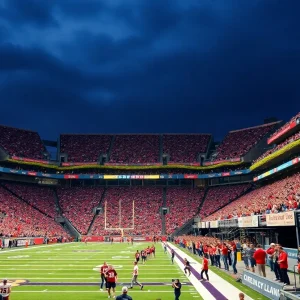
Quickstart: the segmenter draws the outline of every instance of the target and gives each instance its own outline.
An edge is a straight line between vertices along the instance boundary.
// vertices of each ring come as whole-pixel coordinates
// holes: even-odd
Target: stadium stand
[[[234,201],[220,210],[208,216],[205,220],[229,219],[242,216],[249,216],[255,214],[262,215],[268,213],[276,213],[288,210],[292,210],[298,207],[300,208],[300,174],[297,173],[293,175],[256,189]]]
[[[24,157],[34,159],[46,159],[43,153],[47,151],[46,150],[37,132],[20,129],[4,126],[0,126],[0,145],[4,150],[8,154],[12,156]]]
[[[68,153],[68,162],[97,162],[99,158],[100,154],[108,153],[112,137],[112,135],[80,135],[64,134],[60,136],[60,153]]]
[[[166,199],[166,206],[170,208],[170,213],[166,215],[166,233],[171,234],[176,228],[180,227],[194,216],[197,214],[199,207],[203,199],[204,195],[204,189],[197,188],[193,189],[188,187],[172,187],[167,188]]]
[[[211,135],[207,134],[167,134],[163,136],[163,152],[170,155],[170,162],[176,162],[193,163],[198,162],[198,155],[201,153],[206,153],[209,143],[211,139]]]
[[[113,163],[131,164],[129,163],[135,164],[144,163],[142,164],[151,163],[159,163],[159,135],[139,135],[131,134],[129,135],[116,135],[110,157],[110,162]]]
[[[217,160],[237,158],[243,156],[256,144],[267,134],[274,128],[275,124],[271,123],[272,124],[263,125],[255,127],[233,131],[229,132],[219,146],[217,150],[217,154],[214,159]]]
[[[270,137],[270,138],[268,139],[273,140],[279,132],[284,131],[289,128],[290,124],[293,124],[291,123],[296,122],[297,119],[300,118],[300,112],[294,116],[286,123],[281,127],[274,132]]]
[[[134,200],[134,229],[130,230],[126,230],[127,233],[137,235],[161,234],[162,224],[161,218],[159,210],[162,205],[162,188],[152,187],[117,187],[107,189],[102,207],[106,205],[107,212],[106,215],[106,231],[105,228],[105,221],[103,215],[98,215],[94,223],[91,231],[91,235],[113,234],[116,230],[115,229],[120,227],[127,228],[133,228],[133,214],[132,209]],[[121,200],[121,205],[119,204]]]
[[[82,234],[87,234],[88,229],[90,225],[94,215],[93,209],[98,206],[104,191],[104,187],[73,187],[71,188],[61,188],[57,189],[57,194],[59,198],[59,202],[62,209],[63,215],[69,219],[77,230]]]
[[[39,210],[53,218],[59,215],[55,208],[55,201],[54,197],[53,190],[48,187],[43,187],[30,185],[23,185],[15,183],[6,183],[5,186],[11,191],[15,194],[23,199],[35,208],[39,209]]]
[[[261,160],[271,154],[282,148],[287,145],[295,141],[300,139],[300,132],[298,132],[296,133],[281,143],[277,145],[273,148],[265,152],[258,158],[254,161],[253,160],[253,164]]]
[[[52,219],[43,214],[26,203],[13,195],[2,187],[0,187],[0,204],[1,208],[0,227],[0,231],[3,236],[34,237],[42,237],[46,236],[50,237],[65,236],[67,235],[63,228],[59,225]]]
[[[213,213],[240,196],[241,194],[245,192],[251,188],[251,184],[239,184],[235,185],[229,185],[213,187],[209,189],[205,198],[205,200],[201,208],[200,215],[201,218],[208,216]]]

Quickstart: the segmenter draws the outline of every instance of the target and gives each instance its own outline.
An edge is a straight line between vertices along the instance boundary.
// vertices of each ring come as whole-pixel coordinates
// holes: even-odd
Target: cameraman
[[[175,279],[172,283],[172,287],[174,288],[175,300],[179,300],[179,298],[181,294],[181,284],[179,280],[180,279]]]

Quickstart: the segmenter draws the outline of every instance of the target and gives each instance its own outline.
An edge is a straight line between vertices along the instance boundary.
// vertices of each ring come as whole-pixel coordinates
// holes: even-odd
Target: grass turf
[[[122,284],[129,285],[133,268],[134,253],[146,247],[150,243],[136,243],[132,246],[125,243],[104,244],[98,243],[71,243],[51,245],[44,247],[39,246],[26,249],[20,249],[0,252],[1,265],[0,278],[7,278],[11,280],[27,280],[29,285],[19,285],[12,288],[11,300],[68,300],[79,299],[84,300],[107,299],[107,293],[99,291],[99,272],[98,267],[105,261],[115,266],[119,279],[119,283],[116,289],[116,295],[121,294]],[[156,258],[149,259],[145,265],[139,264],[139,281],[143,283],[159,283],[159,285],[144,284],[143,291],[137,285],[127,293],[135,299],[152,300],[156,299],[167,300],[174,300],[174,294],[170,283],[173,278],[178,278],[183,282],[190,282],[176,264],[172,265],[168,254],[164,254],[160,244],[156,244]],[[203,299],[192,285],[183,285],[180,300],[197,299]],[[83,287],[82,283],[90,283]],[[40,285],[30,285],[34,283]]]

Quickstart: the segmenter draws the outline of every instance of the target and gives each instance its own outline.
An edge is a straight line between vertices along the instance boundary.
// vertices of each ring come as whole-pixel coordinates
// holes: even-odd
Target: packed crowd
[[[286,123],[272,134],[270,137],[270,139],[271,139],[279,133],[279,132],[284,130],[290,126],[290,123],[291,125],[294,121],[295,123],[297,119],[300,118],[300,112],[294,116]]]
[[[4,126],[0,126],[0,145],[9,155],[29,158],[36,159],[45,159],[44,153],[46,150],[37,132],[28,131],[26,130],[13,128]]]
[[[89,227],[94,216],[94,213],[93,209],[98,206],[104,191],[104,187],[74,187],[70,188],[61,188],[57,189],[57,193],[62,211],[63,215],[70,220],[70,221],[79,232],[84,235],[87,234]]]
[[[300,208],[300,174],[298,173],[293,175],[256,189],[244,195],[237,200],[224,207],[223,209],[212,214],[204,220],[213,220],[228,219],[245,216],[255,215],[259,215],[282,212],[295,209]]]
[[[169,207],[170,213],[165,216],[166,224],[166,234],[172,233],[175,229],[180,227],[189,220],[194,217],[197,213],[204,196],[204,189],[200,188],[195,188],[195,189],[187,187],[172,187],[167,188],[166,199],[166,206]]]
[[[52,189],[48,187],[43,187],[32,185],[25,185],[14,183],[6,183],[5,186],[15,194],[17,195],[27,202],[35,208],[39,209],[40,211],[53,218],[59,215],[58,214],[55,203],[54,193]]]
[[[237,263],[237,252],[241,252],[246,271],[250,270],[255,273],[257,268],[257,270],[260,276],[266,277],[266,263],[270,266],[271,271],[274,272],[275,278],[274,280],[282,283],[285,285],[290,285],[290,281],[288,275],[288,255],[280,244],[271,243],[268,249],[264,250],[261,245],[256,243],[255,240],[246,239],[241,242],[238,240],[228,240],[222,241],[214,237],[192,236],[180,236],[175,239],[175,243],[181,247],[186,248],[192,253],[202,257],[206,257],[210,259],[210,265],[221,269],[224,266],[225,271],[229,271],[231,266],[234,274],[238,274]],[[300,257],[299,255],[300,251],[298,251],[298,260],[300,263]]]
[[[49,237],[66,236],[66,233],[61,226],[56,223],[52,218],[48,217],[23,201],[19,199],[6,190],[2,187],[0,187],[0,204],[1,208],[0,227],[0,231],[3,236],[24,237],[22,236],[31,237],[42,237],[47,236]]]
[[[206,197],[200,212],[200,218],[204,218],[210,215],[214,212],[218,210],[225,205],[229,204],[232,201],[238,198],[241,194],[245,192],[251,188],[251,184],[238,184],[236,185],[229,185],[213,187],[208,190]]]
[[[253,164],[261,160],[271,154],[282,148],[291,143],[295,141],[300,139],[300,131],[299,131],[281,143],[277,145],[271,149],[263,153],[260,157],[253,161]]]
[[[106,154],[108,153],[112,137],[112,135],[60,135],[60,153],[68,153],[68,162],[97,162],[99,158],[100,154]]]
[[[119,228],[134,228],[126,231],[127,233],[135,235],[146,235],[153,234],[160,235],[162,227],[161,217],[159,210],[162,205],[162,188],[150,187],[118,187],[114,188],[108,188],[105,195],[104,202],[102,202],[102,206],[106,212],[106,230],[105,227],[105,219],[103,214],[98,215],[92,227],[91,234],[94,235],[120,234],[120,231],[115,230]]]
[[[269,125],[264,125],[256,127],[234,131],[229,132],[217,149],[217,154],[215,157],[216,160],[230,159],[244,156],[252,147],[256,144],[267,134],[274,128],[274,123]]]
[[[209,143],[211,139],[211,135],[207,134],[172,134],[168,135],[163,135],[163,152],[170,156],[170,162],[177,162],[192,163],[200,161],[198,157],[200,153],[206,153]]]
[[[130,135],[116,135],[110,156],[110,162],[113,163],[135,164],[144,163],[159,163],[159,146],[160,140],[159,135],[138,135],[132,134]]]

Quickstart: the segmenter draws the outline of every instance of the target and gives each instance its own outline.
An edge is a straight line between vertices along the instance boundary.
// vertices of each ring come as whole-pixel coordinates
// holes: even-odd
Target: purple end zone
[[[200,281],[201,277],[200,273],[195,270],[192,266],[190,266],[191,272],[199,281],[215,298],[219,300],[228,300],[225,296],[216,289],[210,282],[206,281]],[[175,255],[184,265],[184,259],[179,255],[175,249],[174,248]],[[168,248],[171,249],[173,249],[169,246],[168,244]]]

